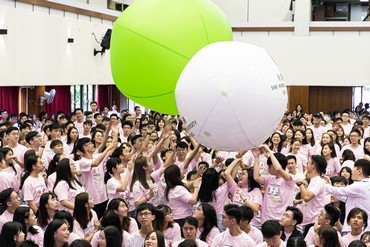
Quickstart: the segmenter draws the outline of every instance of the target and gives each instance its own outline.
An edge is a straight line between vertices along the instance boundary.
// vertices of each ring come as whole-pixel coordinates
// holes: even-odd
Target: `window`
[[[77,108],[82,108],[84,111],[89,110],[89,103],[96,100],[96,85],[72,85],[71,88],[71,101],[72,111],[73,111]]]

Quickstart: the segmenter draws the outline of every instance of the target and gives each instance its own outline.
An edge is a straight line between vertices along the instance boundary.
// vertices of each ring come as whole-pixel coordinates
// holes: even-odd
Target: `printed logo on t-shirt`
[[[275,184],[271,184],[267,187],[266,192],[266,193],[272,197],[272,202],[277,203],[281,203],[282,201],[282,199],[280,195],[280,185]]]
[[[47,191],[47,189],[45,185],[39,185],[35,187],[35,191],[37,196],[40,196]]]
[[[87,228],[86,228],[82,231],[84,231],[84,235],[86,239],[93,231],[94,227],[92,225],[88,225]]]

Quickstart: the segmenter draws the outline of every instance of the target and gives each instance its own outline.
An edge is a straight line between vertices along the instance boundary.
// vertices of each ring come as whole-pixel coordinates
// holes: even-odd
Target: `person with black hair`
[[[161,204],[157,206],[157,211],[155,222],[155,227],[153,227],[163,233],[163,235],[168,244],[171,245],[171,243],[179,241],[181,238],[181,227],[175,222],[173,217],[171,208],[167,205]]]
[[[65,158],[58,162],[56,169],[56,179],[55,184],[53,188],[53,191],[57,196],[59,203],[59,210],[66,210],[72,213],[74,208],[75,198],[78,194],[85,191],[84,187],[80,183],[75,177],[77,173],[77,169],[75,164],[71,159]]]
[[[282,227],[284,228],[282,232],[281,239],[286,242],[291,238],[297,237],[302,238],[303,238],[303,236],[301,232],[297,229],[297,225],[301,224],[303,219],[303,215],[301,211],[297,208],[296,207],[288,206],[286,209],[286,211],[279,222]]]
[[[138,227],[136,220],[133,218],[129,217],[128,212],[128,205],[126,201],[124,199],[120,198],[113,198],[108,204],[107,208],[108,210],[112,210],[119,216],[121,223],[123,231],[124,230],[131,234],[139,230]]]
[[[255,241],[246,233],[240,228],[240,222],[242,218],[240,208],[235,204],[228,204],[224,206],[224,212],[222,216],[222,223],[226,230],[215,237],[212,243],[212,247],[231,246],[237,247],[248,246],[252,247],[256,245]]]
[[[126,243],[126,247],[132,247],[143,246],[146,237],[148,233],[155,229],[153,227],[153,222],[155,218],[156,213],[156,209],[155,208],[152,204],[148,203],[144,203],[140,205],[139,205],[137,209],[137,220],[139,223],[141,227],[139,231],[133,233],[128,239]]]
[[[145,247],[164,247],[166,246],[165,239],[161,231],[156,230],[152,230],[154,231],[149,232],[145,239],[144,246]],[[171,246],[170,244],[169,246]]]
[[[78,194],[75,199],[75,203],[73,213],[74,222],[73,223],[73,232],[80,236],[80,238],[86,239],[86,240],[90,241],[94,235],[100,228],[100,223],[97,216],[96,212],[93,210],[94,204],[93,200],[90,195],[86,192],[81,192],[83,193]]]
[[[17,127],[11,126],[9,127],[8,127],[6,131],[7,141],[7,146],[5,147],[11,148],[13,152],[15,157],[15,161],[22,167],[24,167],[24,154],[28,149],[28,148],[18,143],[19,139],[19,131]]]
[[[26,240],[31,240],[38,244],[41,247],[43,246],[44,236],[44,232],[40,227],[36,225],[36,216],[31,208],[27,206],[21,206],[23,207],[18,207],[15,211],[13,219],[13,221],[21,223],[23,227],[22,230],[25,235]]]
[[[340,211],[332,205],[327,203],[321,211],[315,223],[308,231],[306,237],[305,235],[305,240],[308,246],[313,245],[315,241],[315,232],[316,234],[318,228],[322,226],[327,226],[334,227],[334,225],[338,222],[340,215]],[[338,233],[339,238],[341,236],[339,232]]]
[[[347,247],[351,242],[356,240],[360,240],[364,229],[367,227],[368,215],[365,211],[360,208],[356,207],[352,209],[351,210],[347,217],[347,222],[349,226],[350,224],[351,230],[348,234],[347,234],[340,238],[340,242],[342,247]]]
[[[325,191],[325,181],[320,177],[326,173],[327,162],[324,157],[317,155],[313,155],[307,166],[307,173],[310,178],[310,182],[307,188],[303,185],[302,180],[296,180],[296,184],[299,189],[301,194],[301,198],[306,202],[306,206],[301,208],[302,212],[304,216],[302,223],[304,230],[304,236],[306,235],[310,227],[313,226],[320,212],[328,202],[326,198],[327,194]]]
[[[39,227],[43,230],[45,230],[47,226],[53,219],[55,214],[58,209],[58,201],[57,197],[54,193],[50,192],[47,192],[40,196],[40,205],[37,214],[37,223]]]
[[[350,210],[355,207],[359,207],[367,212],[370,212],[370,177],[370,162],[364,159],[360,159],[355,162],[354,167],[352,171],[352,178],[355,182],[345,187],[334,187],[328,184],[325,185],[325,191],[335,196],[340,200],[345,201],[346,213],[346,219]],[[346,221],[343,227],[343,232],[347,232],[351,230],[350,229]],[[367,226],[366,230],[370,230],[369,223],[370,225],[370,221],[367,222]]]
[[[261,232],[258,228],[254,226],[250,223],[254,217],[254,214],[253,209],[246,205],[242,205],[240,208],[241,215],[240,228],[246,233],[254,240],[256,244],[259,244],[263,242],[263,236]]]
[[[44,166],[40,158],[35,155],[30,155],[25,162],[25,173],[21,179],[20,188],[22,190],[23,198],[29,207],[31,207],[34,212],[38,211],[40,197],[43,193],[47,191],[47,187],[45,181],[45,179],[41,176],[38,175],[44,171]]]
[[[287,165],[287,159],[282,153],[275,153],[265,145],[263,145],[259,148],[252,149],[252,152],[255,158],[253,173],[254,180],[265,187],[265,194],[263,200],[261,216],[261,222],[271,219],[280,220],[285,211],[286,207],[292,205],[295,195],[295,190],[294,192],[295,183],[290,174],[285,170]],[[269,168],[269,175],[265,175],[261,176],[259,173],[259,157],[260,153],[265,153],[269,157],[267,160],[267,164]]]
[[[107,227],[106,227],[101,231],[100,232],[98,243],[99,243],[99,247],[121,247],[123,243],[122,240],[122,236],[119,231],[115,226],[109,226]]]
[[[0,192],[0,203],[5,211],[0,215],[0,233],[4,224],[13,220],[15,210],[20,206],[20,198],[16,192],[11,188],[7,188]]]
[[[50,223],[46,229],[44,239],[44,247],[68,247],[68,241],[70,233],[68,229],[68,226],[66,222],[58,219],[54,219],[54,220],[50,222]]]
[[[217,215],[215,209],[210,205],[206,203],[201,203],[197,208],[193,215],[198,221],[198,225],[199,225],[197,232],[197,236],[200,240],[204,241],[209,245],[211,246],[213,241],[216,235],[220,233],[220,231],[217,226]]]
[[[262,232],[264,238],[264,242],[261,243],[256,246],[260,247],[282,247],[286,245],[286,243],[285,242],[281,240],[282,230],[283,229],[277,220],[268,220],[263,223],[263,224],[261,228],[261,232]]]
[[[345,202],[340,201],[338,198],[333,195],[331,195],[331,200],[330,204],[334,206],[339,209],[340,213],[340,217],[339,221],[336,225],[337,229],[341,232],[345,219]],[[331,177],[331,184],[335,187],[344,187],[348,185],[348,182],[346,178],[342,176]]]
[[[78,239],[74,240],[69,246],[70,247],[92,247],[90,243],[86,240]]]
[[[33,241],[31,240],[26,240],[24,241],[17,246],[20,247],[40,247],[40,245],[39,245]]]
[[[73,242],[74,240],[82,238],[80,236],[73,232],[73,222],[74,220],[70,212],[63,210],[59,210],[55,213],[53,221],[54,220],[57,219],[64,221],[68,226],[68,230],[70,233],[68,240],[68,242],[69,244]]]
[[[0,191],[1,191],[7,188],[12,188],[17,191],[18,191],[19,187],[19,182],[15,176],[10,173],[3,171],[4,168],[6,168],[6,163],[4,155],[0,152]],[[1,209],[0,211],[1,213]]]
[[[117,241],[113,244],[111,240],[105,243],[110,247],[109,243],[114,245],[119,243],[118,247],[125,245],[122,243],[126,243],[128,239],[131,235],[126,231],[122,229],[122,225],[119,217],[116,213],[111,210],[106,210],[103,216],[100,221],[101,227],[102,230],[97,231],[94,235],[90,243],[91,243],[92,247],[100,247],[104,246],[100,241],[103,235],[102,231],[108,227],[114,227],[118,230],[119,236],[116,237]],[[105,240],[108,240],[107,236],[105,235]],[[112,233],[114,232],[109,232]]]
[[[307,245],[304,239],[300,237],[291,237],[291,239],[290,237],[286,243],[286,247],[307,247]]]
[[[6,172],[11,174],[18,179],[16,180],[19,181],[20,181],[22,170],[21,166],[17,163],[15,162],[15,158],[16,158],[12,149],[8,147],[4,147],[0,148],[0,153],[2,153],[5,161],[5,167],[3,163],[2,169],[4,169],[1,171]],[[15,190],[18,191],[19,189],[19,188]]]
[[[15,247],[25,240],[25,235],[23,231],[22,232],[23,227],[21,223],[13,221],[4,224],[0,234],[0,246],[9,247]]]
[[[106,163],[106,170],[104,178],[104,182],[106,185],[107,192],[109,201],[115,198],[121,198],[125,200],[129,200],[130,193],[128,187],[129,181],[131,177],[131,173],[133,169],[133,161],[130,160],[127,165],[127,170],[125,171],[123,164],[119,158],[110,158]]]
[[[319,227],[315,236],[315,238],[314,245],[318,247],[341,247],[338,236],[338,233],[333,227],[329,226],[322,226],[320,227]]]
[[[182,231],[184,238],[179,241],[172,243],[172,247],[178,247],[180,243],[184,241],[185,240],[192,240],[196,242],[198,247],[205,247],[210,246],[205,242],[196,237],[198,227],[198,223],[197,219],[191,216],[189,216],[184,219],[184,222],[182,226]]]

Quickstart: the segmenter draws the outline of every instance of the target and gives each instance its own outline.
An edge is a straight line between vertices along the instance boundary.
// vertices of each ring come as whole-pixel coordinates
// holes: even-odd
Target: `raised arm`
[[[264,185],[265,181],[265,178],[259,174],[259,158],[260,150],[257,148],[253,148],[252,151],[252,153],[254,157],[254,161],[253,176],[254,180],[260,184],[260,185]]]
[[[292,178],[289,173],[284,170],[277,159],[276,158],[273,151],[266,145],[261,145],[260,148],[263,149],[264,152],[267,152],[271,160],[272,164],[272,165],[276,171],[278,175],[284,179],[286,181],[292,181]]]

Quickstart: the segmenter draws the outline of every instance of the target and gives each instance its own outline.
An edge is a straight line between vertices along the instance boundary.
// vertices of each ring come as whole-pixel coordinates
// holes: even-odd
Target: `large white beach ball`
[[[191,59],[182,72],[176,87],[175,94],[179,114],[183,117],[188,130],[193,137],[204,146],[223,151],[241,151],[261,144],[272,134],[279,123],[287,107],[287,90],[281,74],[277,66],[269,54],[263,49],[254,45],[240,42],[228,41],[214,43],[206,46],[196,53]]]

